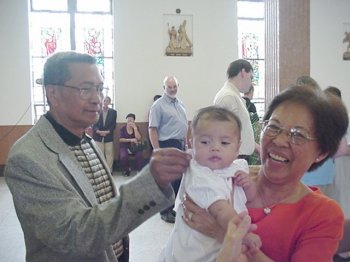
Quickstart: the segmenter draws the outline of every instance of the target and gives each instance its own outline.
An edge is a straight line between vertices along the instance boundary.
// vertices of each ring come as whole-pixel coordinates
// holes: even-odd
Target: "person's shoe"
[[[166,222],[169,223],[175,223],[175,216],[171,213],[173,212],[168,211],[170,212],[164,213],[166,214],[161,214],[161,219]]]

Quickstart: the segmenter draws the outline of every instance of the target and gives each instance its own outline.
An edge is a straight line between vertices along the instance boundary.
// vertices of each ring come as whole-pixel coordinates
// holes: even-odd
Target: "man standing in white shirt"
[[[251,64],[247,61],[242,59],[238,59],[240,60],[233,61],[229,66],[227,70],[227,75],[228,79],[223,86],[216,95],[214,99],[214,104],[225,108],[231,111],[237,115],[242,122],[241,139],[241,144],[239,152],[239,158],[247,159],[249,155],[251,155],[255,150],[258,154],[260,146],[254,142],[254,134],[250,119],[248,109],[247,111],[245,100],[241,97],[240,93],[244,93],[248,91],[252,83],[253,73],[253,68]]]

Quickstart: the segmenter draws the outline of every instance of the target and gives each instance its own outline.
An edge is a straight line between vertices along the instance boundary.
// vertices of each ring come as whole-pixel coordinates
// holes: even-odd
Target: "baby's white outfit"
[[[237,213],[247,210],[245,205],[247,199],[242,187],[232,186],[232,178],[238,170],[249,173],[248,165],[246,161],[242,159],[235,160],[228,168],[213,171],[207,167],[201,166],[193,158],[189,167],[183,177],[175,203],[175,208],[177,212],[174,228],[165,247],[163,249],[160,256],[159,261],[166,262],[195,262],[216,261],[217,256],[222,245],[214,239],[206,236],[188,227],[183,220],[184,211],[182,205],[184,194],[187,193],[192,200],[200,207],[206,209],[218,200],[228,200],[233,206]]]

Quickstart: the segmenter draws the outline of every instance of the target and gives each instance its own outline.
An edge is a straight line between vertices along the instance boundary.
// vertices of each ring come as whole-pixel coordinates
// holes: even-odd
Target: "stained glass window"
[[[254,93],[254,98],[251,100],[255,103],[260,119],[263,115],[265,110],[265,32],[264,9],[264,0],[260,1],[238,0],[237,3],[238,25],[238,46],[239,48],[238,53],[239,57],[247,60],[252,64],[254,71],[253,77]]]
[[[38,120],[40,116],[46,112],[48,108],[43,86],[35,81],[42,77],[43,66],[47,56],[59,51],[74,50],[79,52],[88,53],[96,57],[105,83],[106,89],[105,94],[113,98],[114,96],[114,85],[113,38],[113,25],[112,4],[111,0],[56,0],[52,1],[42,0],[31,0],[30,21],[30,41],[31,55],[32,77],[33,81],[32,86],[32,91],[34,110],[34,123]]]

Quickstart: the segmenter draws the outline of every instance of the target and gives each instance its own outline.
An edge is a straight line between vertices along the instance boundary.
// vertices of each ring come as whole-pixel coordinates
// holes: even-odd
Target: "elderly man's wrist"
[[[158,186],[163,193],[167,198],[171,197],[172,193],[173,195],[173,190],[170,184],[169,185],[164,187],[165,186],[160,186],[158,183]]]

